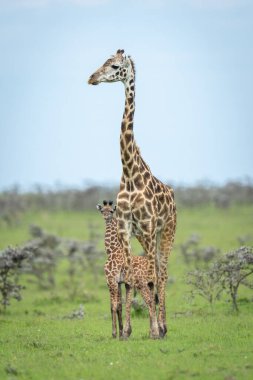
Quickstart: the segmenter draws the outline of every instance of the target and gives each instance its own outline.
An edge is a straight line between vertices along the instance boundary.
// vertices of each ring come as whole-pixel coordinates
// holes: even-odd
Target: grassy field
[[[118,379],[146,379],[213,379],[236,380],[253,378],[253,312],[252,294],[248,289],[241,287],[239,294],[239,314],[231,312],[231,304],[226,297],[216,304],[213,313],[205,301],[199,298],[189,299],[189,287],[186,283],[186,274],[189,269],[184,262],[179,247],[193,232],[201,236],[201,245],[218,247],[224,253],[238,247],[237,237],[253,233],[253,207],[243,207],[235,206],[225,210],[209,207],[178,210],[178,226],[175,245],[169,264],[169,279],[167,293],[167,312],[169,331],[166,339],[155,341],[148,339],[149,320],[144,316],[140,317],[134,316],[132,321],[133,333],[128,341],[112,340],[111,335],[111,322],[108,291],[103,276],[103,259],[97,279],[86,270],[80,278],[81,291],[75,298],[71,297],[66,280],[66,267],[63,262],[57,269],[55,289],[49,290],[39,290],[29,277],[23,275],[22,280],[26,287],[23,293],[23,300],[19,302],[13,301],[5,313],[0,314],[0,379],[67,380]],[[49,232],[54,233],[62,237],[84,240],[88,239],[90,223],[95,224],[103,234],[103,221],[100,215],[96,211],[88,213],[52,213],[44,212],[24,214],[16,226],[10,227],[0,223],[0,250],[9,245],[21,244],[29,239],[28,227],[32,223],[37,224]],[[79,307],[80,303],[84,305],[84,318],[69,320],[64,317]],[[133,246],[136,254],[142,250],[133,240]],[[102,238],[98,247],[103,248]]]

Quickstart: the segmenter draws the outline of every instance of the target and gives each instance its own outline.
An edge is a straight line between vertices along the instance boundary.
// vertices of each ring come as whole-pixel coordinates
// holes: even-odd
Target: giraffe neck
[[[122,121],[121,126],[120,145],[121,149],[121,158],[123,169],[123,175],[127,178],[131,178],[135,157],[136,150],[134,137],[133,130],[133,126],[135,107],[135,76],[133,64],[130,59],[130,74],[128,78],[124,83],[125,87],[125,107]]]
[[[106,221],[105,238],[105,248],[108,256],[109,256],[113,253],[119,249],[121,249],[121,245],[118,238],[117,231],[117,223],[116,218],[112,218],[111,220]]]

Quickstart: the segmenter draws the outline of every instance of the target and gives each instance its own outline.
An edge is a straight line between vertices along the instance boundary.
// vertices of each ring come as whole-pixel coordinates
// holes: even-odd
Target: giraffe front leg
[[[155,293],[155,287],[157,283],[156,273],[155,262],[156,247],[156,243],[153,239],[149,237],[146,242],[148,248],[148,252],[147,256],[148,260],[147,281],[147,284],[149,288],[150,292],[151,302],[152,307],[151,314],[152,318],[151,325],[150,337],[153,339],[157,339],[160,337],[159,332],[156,312]]]
[[[121,284],[118,284],[118,302],[117,313],[118,317],[119,333],[119,337],[121,338],[123,334],[123,330],[122,315],[122,297],[121,288]]]
[[[124,220],[118,220],[118,237],[121,243],[123,249],[124,257],[124,267],[125,271],[124,282],[127,284],[131,287],[133,286],[132,268],[131,261],[131,247],[130,243],[131,231],[131,227],[129,222],[125,222]]]
[[[112,320],[112,337],[115,338],[117,337],[117,319],[118,301],[118,284],[116,283],[112,283],[114,284],[108,284],[110,293],[111,314]]]
[[[165,259],[160,253],[160,259],[159,261],[160,267],[158,271],[157,278],[158,278],[157,283],[157,290],[159,303],[158,308],[158,320],[159,334],[162,339],[166,334],[167,332],[166,314],[165,299],[166,294],[167,276],[167,259]]]
[[[147,275],[146,282],[149,289],[151,302],[150,319],[151,317],[150,324],[150,338],[155,339],[159,339],[159,332],[156,312],[155,293],[155,287],[157,283],[156,272],[156,265],[155,261],[156,255],[156,238],[154,224],[151,220],[147,223],[142,223],[140,227],[142,231],[144,231],[143,235],[138,235],[137,238],[143,247],[146,253],[148,263],[147,266]]]
[[[156,312],[155,293],[155,288],[152,282],[150,282],[149,281],[148,286],[150,292],[151,304],[151,313],[150,334],[150,338],[155,339],[159,339],[160,336],[159,331],[157,317]]]
[[[126,317],[123,333],[123,338],[127,339],[131,334],[132,330],[131,325],[131,307],[133,295],[133,287],[127,284],[125,284],[126,292],[126,304],[125,319]]]
[[[169,223],[162,233],[161,236],[159,251],[159,268],[157,268],[158,273],[158,294],[159,302],[158,321],[160,337],[164,337],[167,333],[166,312],[165,300],[167,280],[168,277],[167,272],[167,266],[168,260],[174,239],[175,231],[175,224]]]
[[[155,286],[157,282],[156,273],[156,248],[155,237],[155,233],[153,232],[152,234],[142,235],[136,235],[137,240],[138,240],[143,248],[148,259],[148,272],[147,283],[151,285],[150,286],[154,285]],[[142,224],[142,228],[146,229],[145,230],[149,229],[149,225],[146,224]]]
[[[162,339],[165,335],[166,335],[167,331],[166,314],[165,301],[165,295],[167,279],[167,275],[163,273],[161,273],[158,280],[158,296],[159,300],[158,313],[158,320],[159,334]]]
[[[136,235],[137,240],[138,240],[142,247],[143,248],[148,260],[148,272],[147,283],[151,285],[156,285],[157,280],[156,275],[156,259],[155,255],[154,250],[157,251],[154,247],[154,243],[150,242],[150,240],[151,240],[149,236],[145,238],[145,236],[140,235]],[[150,249],[151,251],[153,253],[150,253]]]
[[[154,306],[153,307],[153,302],[152,297],[149,286],[145,283],[140,288],[140,292],[148,308],[150,321],[150,337],[153,338],[158,338],[157,333],[157,331],[155,335],[154,337],[153,331],[154,329],[153,322],[156,318],[156,310]]]

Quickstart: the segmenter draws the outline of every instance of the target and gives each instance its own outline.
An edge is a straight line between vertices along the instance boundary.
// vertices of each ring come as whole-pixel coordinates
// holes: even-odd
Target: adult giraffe
[[[116,54],[110,58],[97,70],[90,77],[88,83],[94,85],[104,82],[110,82],[122,81],[125,87],[125,107],[121,125],[120,146],[123,170],[119,192],[117,198],[118,234],[124,248],[126,273],[125,281],[132,285],[131,254],[130,238],[132,234],[136,236],[147,253],[148,263],[148,280],[153,302],[153,308],[155,309],[154,285],[157,289],[159,301],[158,322],[155,313],[150,333],[151,338],[164,337],[167,331],[165,301],[165,293],[167,278],[167,263],[174,239],[176,226],[176,209],[173,189],[165,185],[153,176],[150,169],[141,156],[140,151],[135,142],[133,131],[133,123],[135,107],[135,68],[132,59],[124,54],[124,50],[117,50]]]

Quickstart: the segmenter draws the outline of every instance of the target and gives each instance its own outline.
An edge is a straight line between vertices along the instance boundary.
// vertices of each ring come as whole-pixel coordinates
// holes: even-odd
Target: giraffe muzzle
[[[91,75],[88,81],[88,84],[94,85],[98,85],[99,83],[96,79],[95,75],[93,75],[95,74]]]

